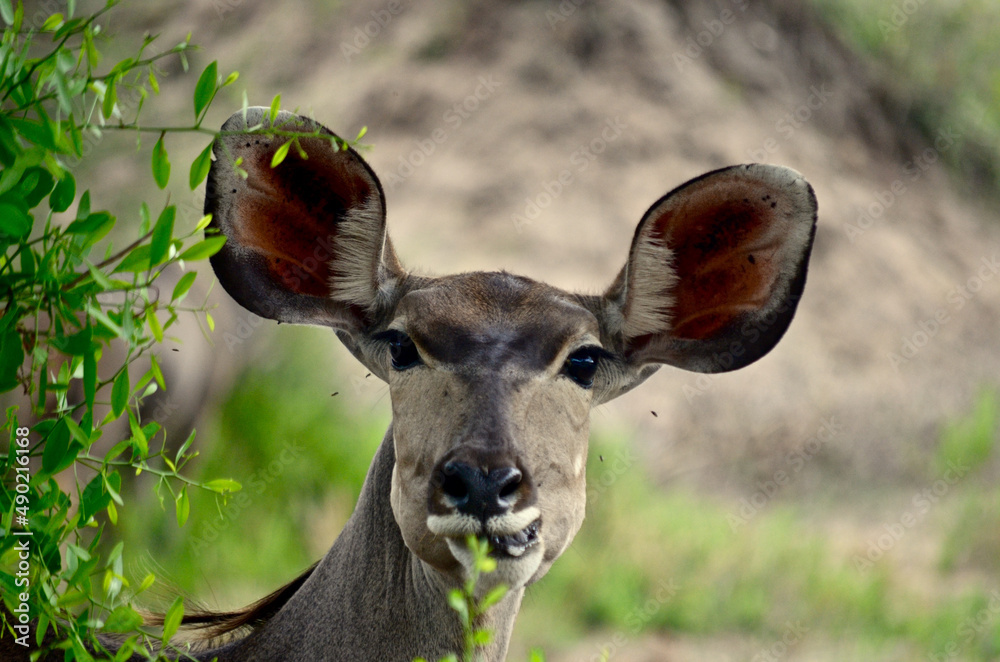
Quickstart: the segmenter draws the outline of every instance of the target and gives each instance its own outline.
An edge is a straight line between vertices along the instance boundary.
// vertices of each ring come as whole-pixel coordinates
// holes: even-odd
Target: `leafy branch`
[[[117,525],[124,471],[154,475],[156,496],[172,502],[180,526],[189,514],[188,488],[208,489],[224,498],[241,487],[230,478],[195,482],[181,473],[193,457],[193,432],[176,452],[169,452],[162,423],[143,419],[142,401],[168,387],[155,352],[182,315],[192,312],[211,330],[215,325],[206,304],[186,304],[199,273],[189,267],[216,254],[226,239],[205,234],[210,216],[181,231],[177,226],[177,206],[166,201],[155,215],[145,201],[121,223],[111,211],[95,207],[90,190],[79,193],[71,169],[86,156],[85,139],[101,139],[104,130],[154,131],[159,136],[150,153],[150,175],[160,190],[170,183],[170,165],[165,136],[196,129],[211,139],[189,170],[188,185],[193,192],[208,177],[212,144],[219,134],[201,127],[218,91],[238,80],[236,72],[222,78],[214,61],[200,75],[193,98],[194,125],[148,128],[139,119],[145,100],[159,93],[159,62],[178,56],[186,70],[190,40],[148,56],[155,38],[146,37],[133,55],[100,72],[99,19],[117,3],[113,0],[89,16],[74,18],[74,2],[36,26],[26,24],[23,3],[0,0],[0,16],[6,24],[0,44],[0,385],[0,393],[20,392],[21,406],[8,406],[5,423],[10,442],[0,464],[0,579],[5,605],[1,637],[22,637],[12,611],[23,602],[36,625],[30,645],[65,650],[66,660],[125,659],[135,653],[156,660],[177,628],[185,606],[179,597],[169,609],[160,633],[145,627],[131,601],[156,581],[150,574],[132,591],[123,572],[121,542],[108,550],[101,540],[107,526]],[[15,573],[23,557],[15,548],[18,531],[31,534],[26,572]],[[127,633],[124,643],[114,654],[106,650],[97,633]],[[127,429],[124,438],[98,444],[117,420]],[[182,274],[165,288],[162,277],[168,271]],[[113,236],[135,236],[116,249]]]

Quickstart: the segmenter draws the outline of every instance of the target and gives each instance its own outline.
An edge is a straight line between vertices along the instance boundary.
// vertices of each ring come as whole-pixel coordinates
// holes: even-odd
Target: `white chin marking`
[[[511,554],[497,558],[497,568],[494,572],[481,574],[475,589],[476,597],[480,598],[495,587],[501,584],[505,586],[510,590],[517,590],[526,585],[539,568],[544,557],[543,550],[544,546],[540,540],[526,548],[522,548],[518,555]],[[472,574],[473,558],[463,540],[448,538],[447,543],[451,552],[463,567],[467,577]]]

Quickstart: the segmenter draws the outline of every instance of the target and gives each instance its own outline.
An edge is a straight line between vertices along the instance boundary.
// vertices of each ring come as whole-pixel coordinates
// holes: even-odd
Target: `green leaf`
[[[64,22],[64,16],[60,13],[55,13],[48,16],[39,29],[40,32],[52,31],[61,26]]]
[[[140,204],[139,217],[140,222],[139,229],[139,233],[143,235],[149,232],[151,221],[151,214],[147,203],[144,201]]]
[[[150,245],[140,245],[131,251],[116,267],[112,273],[125,272],[137,272],[150,270]]]
[[[90,191],[86,190],[81,196],[78,206],[75,221],[80,221],[86,219],[90,214],[91,203],[90,196]]]
[[[8,391],[14,388],[19,384],[18,377],[18,372],[24,360],[24,354],[21,336],[17,330],[16,325],[8,322],[8,326],[0,336],[0,393]],[[12,312],[8,312],[5,317],[17,314],[16,309]]]
[[[214,143],[210,143],[203,150],[193,161],[190,169],[189,180],[189,186],[191,190],[196,189],[199,184],[204,181],[210,171],[211,163],[212,150]]]
[[[464,595],[459,589],[452,589],[448,595],[448,603],[451,608],[458,613],[462,622],[465,623],[469,620],[468,604]]]
[[[138,455],[143,458],[148,457],[148,438],[138,424],[132,410],[128,410],[128,416],[132,437],[132,441],[138,451]]]
[[[63,463],[64,457],[69,451],[70,432],[64,421],[61,418],[50,431],[45,439],[42,460],[42,467],[45,472],[51,474]]]
[[[7,25],[14,25],[14,14],[11,3],[11,0],[0,0],[0,18],[2,18]]]
[[[214,255],[221,249],[227,238],[220,236],[205,239],[184,251],[179,257],[180,260],[192,261],[205,259]]]
[[[269,113],[269,125],[273,127],[279,111],[280,109],[280,105],[281,95],[279,94],[273,98],[270,108]]]
[[[182,620],[184,612],[183,597],[179,595],[168,610],[164,618],[162,638],[163,643],[166,644],[174,635],[177,631]]]
[[[107,291],[115,289],[115,284],[102,272],[93,265],[88,262],[87,267],[89,272],[93,280],[102,290]],[[120,283],[122,281],[116,281]]]
[[[147,312],[145,319],[157,343],[163,343],[163,329],[156,314],[156,310],[154,309]]]
[[[164,134],[162,134],[154,146],[152,154],[152,171],[155,182],[160,189],[164,189],[169,181],[170,173],[170,164],[167,152],[164,145]]]
[[[109,491],[105,487],[105,477],[98,473],[86,486],[81,495],[80,504],[81,523],[86,523],[92,517],[107,507],[111,502],[111,496]]]
[[[196,85],[194,93],[194,112],[196,120],[201,116],[202,112],[208,105],[211,101],[215,93],[218,80],[217,65],[217,61],[213,61],[205,69],[202,73]]]
[[[150,268],[159,265],[167,256],[172,236],[176,212],[176,207],[173,205],[167,205],[159,216],[157,221],[153,229],[150,245]]]
[[[106,120],[112,118],[113,113],[117,98],[116,90],[117,78],[116,76],[112,76],[108,79],[104,93],[104,97],[102,105],[102,115]]]
[[[72,203],[75,196],[75,180],[72,175],[67,171],[57,183],[49,198],[49,204],[52,211],[59,213],[66,211]]]
[[[96,386],[98,378],[97,371],[97,360],[94,352],[91,351],[84,354],[83,359],[83,384],[85,401],[89,410],[93,409],[96,392]]]
[[[20,239],[28,235],[31,231],[33,223],[31,218],[22,206],[13,204],[10,202],[0,202],[0,234],[15,240]]]
[[[129,606],[125,605],[119,605],[109,615],[102,629],[103,632],[118,633],[132,632],[142,625],[143,621],[142,616]]]
[[[124,505],[122,499],[119,493],[121,486],[121,476],[117,471],[113,471],[104,478],[104,487],[108,492],[114,502],[120,505]]]
[[[190,289],[195,281],[197,276],[197,272],[192,271],[184,274],[179,280],[175,286],[171,298],[171,303],[180,302]]]
[[[505,585],[500,584],[496,586],[485,595],[481,600],[479,604],[479,608],[481,611],[485,611],[498,602],[505,596],[508,590]]]
[[[176,500],[176,515],[178,526],[183,527],[187,520],[190,512],[190,504],[186,486],[181,489]]]
[[[90,445],[91,441],[89,433],[85,431],[82,427],[70,418],[67,417],[63,419],[70,430],[72,439],[79,442],[84,448]],[[82,423],[89,428],[90,424],[86,422]]]
[[[52,190],[54,183],[54,179],[47,169],[40,167],[34,167],[25,171],[19,184],[18,189],[28,208],[32,209],[38,205]]]
[[[271,167],[274,168],[278,166],[287,156],[292,141],[290,140],[281,145],[275,152],[272,158]]]
[[[130,391],[129,375],[127,369],[124,367],[114,380],[111,393],[111,402],[112,410],[115,419],[119,418],[124,411],[127,404]]]
[[[65,354],[76,356],[83,356],[96,350],[96,346],[93,340],[93,333],[92,328],[88,326],[77,333],[70,335],[58,335],[50,340],[50,345]]]
[[[231,479],[223,479],[221,478],[208,481],[201,486],[207,489],[218,493],[235,492],[241,490],[243,486],[238,482]]]
[[[180,463],[185,454],[192,444],[195,438],[196,434],[196,430],[192,429],[192,430],[188,437],[182,445],[178,450],[174,460],[179,463]]]
[[[148,589],[155,581],[155,575],[152,573],[148,573],[143,580],[137,590],[137,593],[140,593]]]
[[[66,232],[72,234],[86,234],[91,235],[98,234],[102,237],[114,226],[114,217],[106,211],[101,211],[90,214],[83,218],[72,222],[66,229]],[[106,228],[104,226],[110,221],[111,225]]]
[[[232,71],[226,78],[223,82],[220,87],[225,87],[233,83],[238,79],[239,75],[239,71]]]
[[[155,355],[150,354],[150,369],[156,382],[162,390],[166,390],[165,381],[158,361]]]
[[[476,560],[476,566],[481,572],[488,573],[493,572],[497,566],[497,561],[492,557],[486,556]]]

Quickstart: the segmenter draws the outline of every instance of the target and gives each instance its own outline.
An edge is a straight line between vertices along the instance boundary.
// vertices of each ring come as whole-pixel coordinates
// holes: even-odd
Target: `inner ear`
[[[667,363],[690,370],[715,372],[743,367],[771,350],[788,326],[804,286],[807,261],[815,230],[816,206],[813,190],[797,172],[776,166],[750,165],[732,167],[706,174],[667,194],[647,211],[637,229],[626,268],[607,296],[619,304],[623,320],[621,331],[630,360],[639,363]]]
[[[362,158],[328,130],[306,118],[281,111],[271,128],[266,108],[251,108],[233,115],[222,128],[223,136],[217,141],[206,199],[206,213],[213,213],[212,225],[228,238],[226,245],[211,261],[222,285],[240,304],[259,315],[282,321],[322,324],[351,332],[364,325],[382,295],[403,272],[386,237],[384,196],[377,178]],[[293,137],[295,141],[279,165],[272,167],[276,152]]]

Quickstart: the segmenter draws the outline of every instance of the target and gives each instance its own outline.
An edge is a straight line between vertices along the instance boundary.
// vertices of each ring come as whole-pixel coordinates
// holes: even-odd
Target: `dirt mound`
[[[597,427],[634,426],[659,475],[748,480],[833,420],[840,430],[822,451],[825,469],[846,478],[906,477],[916,449],[935,444],[940,421],[967,406],[974,391],[1000,374],[994,331],[1000,312],[996,216],[958,193],[936,162],[960,138],[946,125],[928,141],[904,125],[903,113],[851,54],[809,12],[787,1],[692,3],[643,1],[630,3],[358,2],[333,10],[238,0],[218,1],[144,19],[179,34],[189,29],[226,68],[237,68],[258,94],[250,103],[268,103],[273,93],[348,137],[366,125],[373,148],[367,156],[386,186],[391,230],[405,263],[430,272],[505,268],[571,288],[597,290],[609,282],[624,258],[634,224],[652,201],[680,182],[710,169],[737,162],[766,161],[796,167],[814,184],[820,203],[820,225],[806,294],[789,334],[770,357],[739,373],[706,378],[663,369],[648,385],[597,414]],[[236,331],[237,321],[220,323],[221,332]]]

